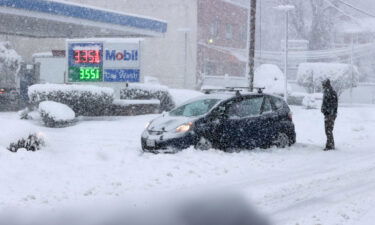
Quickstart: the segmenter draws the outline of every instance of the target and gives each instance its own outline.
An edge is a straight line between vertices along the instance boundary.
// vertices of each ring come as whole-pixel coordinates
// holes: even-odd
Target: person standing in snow
[[[324,150],[331,150],[335,149],[334,139],[333,134],[334,125],[337,115],[338,101],[338,97],[336,92],[332,87],[329,79],[327,79],[322,82],[323,92],[323,100],[321,108],[321,112],[324,114],[325,120],[325,131],[327,138],[326,146]]]

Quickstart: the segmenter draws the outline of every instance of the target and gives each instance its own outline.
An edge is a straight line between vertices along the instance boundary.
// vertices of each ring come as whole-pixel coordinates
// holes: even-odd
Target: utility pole
[[[248,63],[249,71],[249,88],[250,92],[252,92],[254,87],[254,74],[255,54],[255,43],[256,23],[256,5],[257,1],[255,0],[251,0],[250,3],[250,12],[249,35],[250,36],[249,41],[249,58]]]

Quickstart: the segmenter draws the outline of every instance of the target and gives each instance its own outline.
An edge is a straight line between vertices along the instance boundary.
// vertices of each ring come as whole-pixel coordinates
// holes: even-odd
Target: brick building
[[[198,20],[197,37],[198,44],[197,51],[197,72],[198,80],[203,74],[208,75],[216,75],[243,76],[245,75],[246,65],[246,59],[243,58],[244,54],[234,54],[237,52],[243,52],[247,45],[247,39],[248,29],[247,25],[248,15],[248,1],[210,0],[198,0]]]

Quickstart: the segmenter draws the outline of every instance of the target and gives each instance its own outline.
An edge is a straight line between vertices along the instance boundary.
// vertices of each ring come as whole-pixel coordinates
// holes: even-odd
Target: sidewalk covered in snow
[[[167,30],[167,23],[163,21],[137,15],[126,14],[94,7],[89,7],[82,5],[57,1],[35,0],[0,0],[0,32],[1,34],[40,38],[78,38],[101,37],[162,37]]]

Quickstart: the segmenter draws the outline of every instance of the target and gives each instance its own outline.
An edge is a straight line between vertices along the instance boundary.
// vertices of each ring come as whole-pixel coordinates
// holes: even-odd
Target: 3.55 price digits
[[[100,78],[100,70],[97,68],[80,68],[80,80],[99,80]]]

